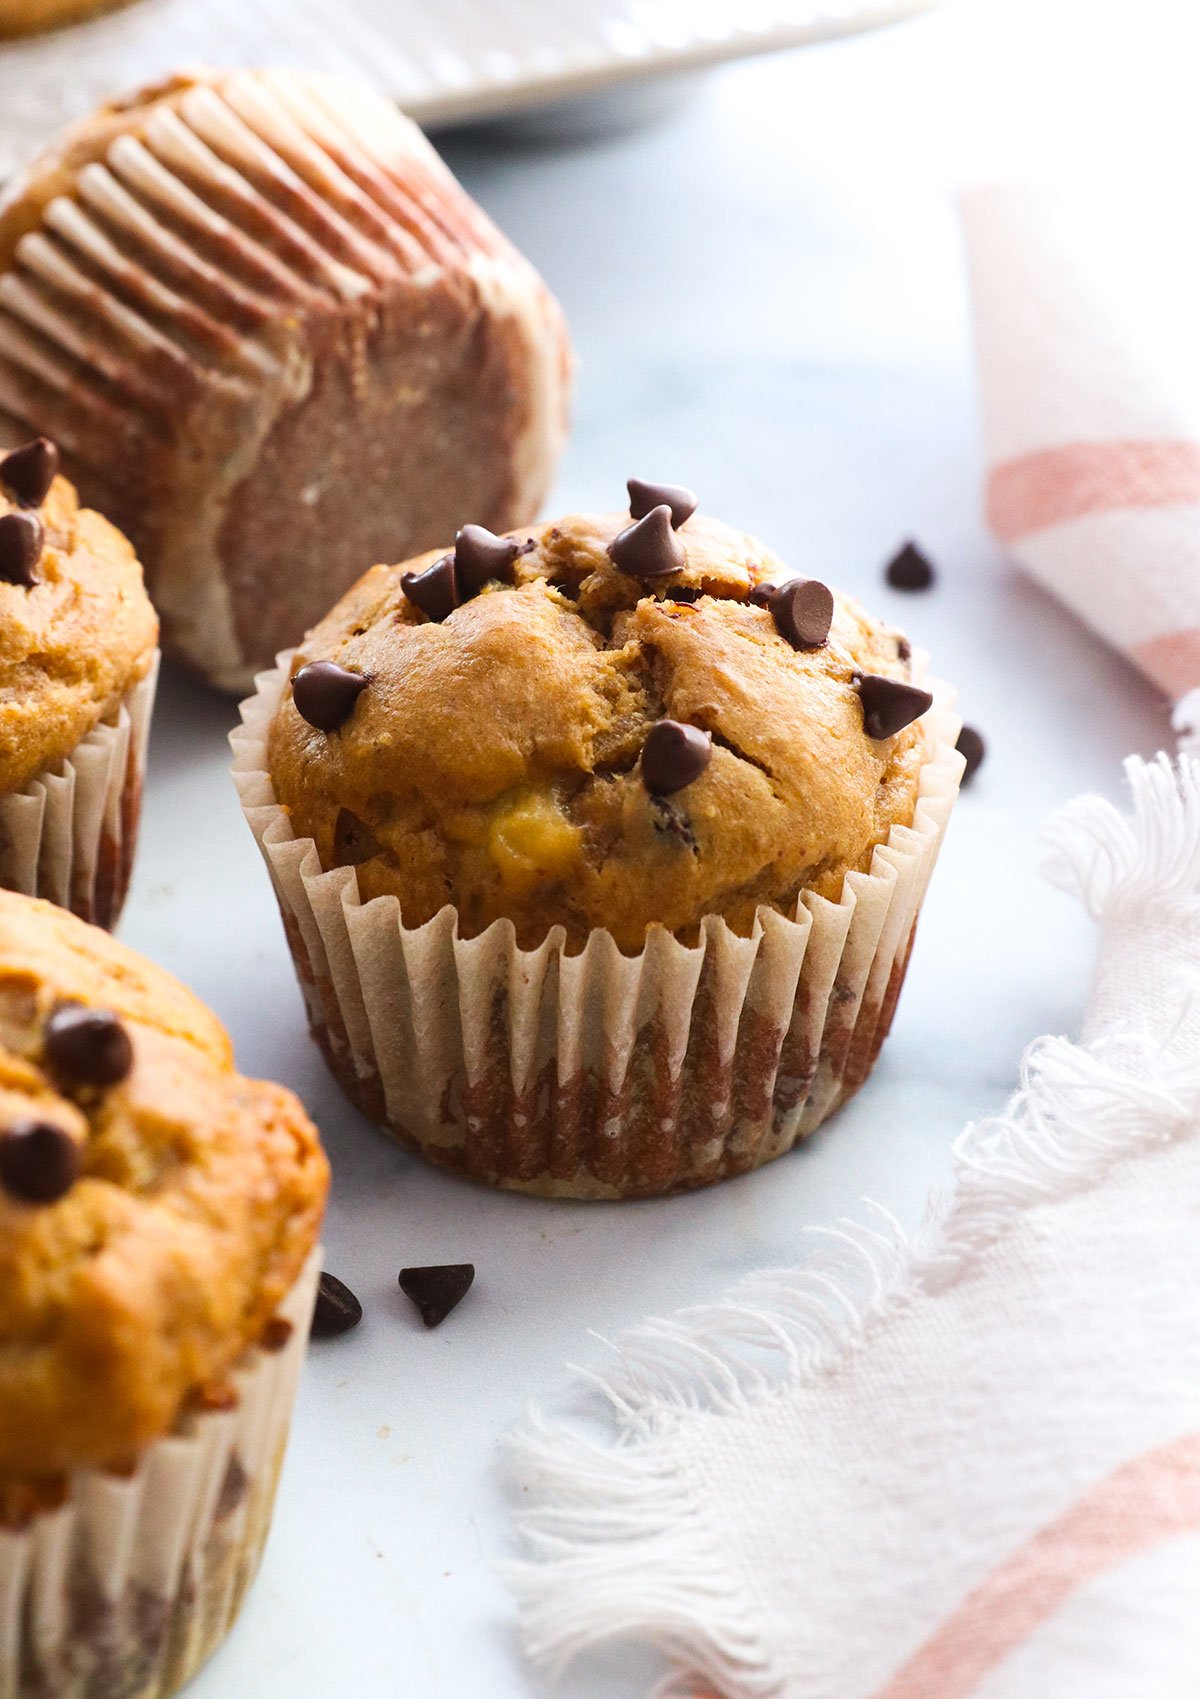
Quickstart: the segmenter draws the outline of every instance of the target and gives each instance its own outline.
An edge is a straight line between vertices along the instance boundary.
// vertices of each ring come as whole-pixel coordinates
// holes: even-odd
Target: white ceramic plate
[[[927,9],[938,0],[435,0],[173,0],[136,0],[134,5],[81,26],[0,46],[0,175],[7,175],[67,121],[107,98],[190,64],[300,64],[367,78],[400,100],[412,115],[428,125],[498,115],[659,75],[869,29]]]

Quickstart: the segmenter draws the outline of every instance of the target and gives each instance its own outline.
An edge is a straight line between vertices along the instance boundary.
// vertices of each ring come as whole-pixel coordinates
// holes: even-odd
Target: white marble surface
[[[271,893],[225,773],[229,706],[181,679],[166,679],[154,741],[143,859],[122,935],[180,973],[231,1025],[244,1067],[295,1086],[324,1130],[336,1169],[326,1262],[361,1294],[368,1316],[357,1333],[312,1352],[265,1569],[234,1637],[193,1687],[194,1698],[537,1699],[550,1691],[521,1664],[506,1596],[491,1567],[509,1548],[495,1461],[497,1441],[531,1396],[551,1402],[565,1384],[564,1362],[598,1356],[589,1328],[610,1336],[645,1315],[714,1296],[748,1268],[797,1259],[804,1227],[856,1209],[866,1194],[913,1221],[964,1120],[998,1107],[1014,1082],[1017,1053],[1036,1032],[1072,1030],[1088,973],[1090,940],[1084,919],[1036,877],[1035,831],[1048,810],[1083,787],[1118,793],[1120,757],[1164,741],[1167,716],[1148,686],[1009,568],[982,531],[963,279],[949,188],[980,135],[1008,157],[994,68],[1026,58],[1011,31],[1032,26],[1029,7],[960,7],[874,38],[720,72],[653,128],[553,145],[486,135],[446,145],[466,183],[540,265],[568,309],[580,352],[577,424],[553,505],[615,504],[630,472],[688,480],[710,509],[762,533],[799,569],[834,579],[908,627],[961,689],[965,714],[989,735],[990,759],[952,824],[893,1036],[868,1088],[812,1145],[763,1172],[690,1199],[623,1207],[550,1205],[474,1190],[401,1155],[346,1106],[309,1043]],[[400,1265],[466,1259],[478,1264],[477,1287],[442,1330],[426,1334],[395,1286]],[[654,1676],[653,1658],[600,1655],[554,1690],[571,1699],[642,1699]],[[918,537],[942,568],[936,592],[906,599],[881,586],[882,560],[907,533]]]

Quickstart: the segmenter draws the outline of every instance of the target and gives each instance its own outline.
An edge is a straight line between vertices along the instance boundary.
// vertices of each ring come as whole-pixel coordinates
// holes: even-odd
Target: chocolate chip
[[[896,644],[897,658],[903,662],[911,661],[912,649],[911,643],[907,637],[901,634],[896,637]]]
[[[627,481],[630,515],[635,520],[641,520],[660,504],[670,507],[672,528],[678,529],[691,517],[698,507],[698,496],[690,488],[668,484],[652,483],[634,478]]]
[[[856,674],[854,681],[862,703],[864,732],[872,739],[881,740],[895,735],[921,716],[932,704],[933,699],[931,694],[912,685],[883,675]]]
[[[103,1087],[115,1085],[127,1077],[133,1067],[133,1047],[127,1031],[117,1016],[110,1011],[68,1002],[58,1005],[51,1014],[44,1029],[44,1054],[49,1067],[59,1079],[71,1085]]]
[[[980,733],[972,727],[964,725],[959,734],[955,748],[964,756],[966,764],[962,781],[964,785],[969,782],[982,764],[986,754],[986,744]]]
[[[686,559],[684,547],[673,531],[670,506],[664,503],[653,508],[644,516],[618,534],[608,548],[608,554],[618,569],[638,579],[649,580],[668,575],[682,569]]]
[[[657,797],[673,794],[694,782],[708,766],[712,757],[712,740],[709,734],[696,727],[670,719],[658,721],[650,730],[643,745],[641,760],[641,777],[646,790]]]
[[[362,1305],[353,1292],[341,1281],[327,1272],[321,1272],[311,1330],[313,1338],[326,1338],[342,1335],[358,1325],[363,1315]]]
[[[454,559],[460,596],[465,600],[479,593],[487,583],[494,580],[511,581],[513,563],[522,552],[522,546],[512,539],[497,536],[483,526],[467,524],[456,535]]]
[[[421,573],[404,573],[401,578],[401,588],[406,597],[432,622],[440,623],[461,604],[453,556],[447,554]]]
[[[461,1301],[473,1283],[475,1272],[473,1264],[404,1268],[399,1274],[399,1285],[416,1307],[428,1329],[439,1325]]]
[[[54,1124],[35,1121],[20,1121],[0,1133],[0,1184],[11,1196],[24,1203],[45,1205],[56,1202],[68,1192],[79,1176],[81,1165],[80,1148],[68,1133]]]
[[[654,828],[659,834],[672,837],[695,855],[699,855],[699,846],[690,822],[684,813],[665,797],[656,796],[652,798]]]
[[[797,578],[788,581],[776,588],[770,598],[769,607],[778,631],[796,650],[808,650],[822,647],[828,639],[834,612],[834,598],[828,587],[820,581]]]
[[[292,1323],[282,1317],[277,1316],[268,1321],[259,1339],[259,1346],[265,1353],[276,1354],[283,1350],[289,1341],[294,1330]]]
[[[0,460],[0,484],[20,506],[28,508],[41,507],[59,469],[60,460],[58,448],[48,438],[40,437],[10,452]]]
[[[292,681],[293,699],[297,711],[306,722],[320,730],[330,732],[338,728],[352,714],[359,695],[369,682],[368,677],[345,669],[331,661],[316,661],[301,667]]]
[[[335,861],[338,866],[359,866],[380,853],[381,846],[368,826],[351,811],[344,808],[339,810],[334,826],[333,847]]]
[[[0,581],[31,589],[41,581],[36,571],[44,543],[44,531],[40,519],[34,514],[13,512],[0,517]]]
[[[915,544],[910,541],[904,544],[888,563],[885,569],[885,578],[890,587],[903,591],[920,591],[930,588],[935,581],[936,575],[933,565]]]
[[[768,607],[775,592],[780,587],[770,581],[760,581],[752,585],[748,595],[749,602],[756,606]]]
[[[703,593],[700,588],[692,586],[680,586],[666,590],[664,599],[683,605],[694,605],[700,598]]]

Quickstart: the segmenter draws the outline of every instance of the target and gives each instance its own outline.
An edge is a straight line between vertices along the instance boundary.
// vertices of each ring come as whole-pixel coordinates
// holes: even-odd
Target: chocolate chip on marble
[[[682,569],[686,560],[685,548],[673,530],[670,506],[664,503],[653,508],[643,517],[619,533],[608,548],[608,554],[618,569],[637,579],[650,580],[666,576]]]
[[[474,1264],[463,1264],[405,1268],[400,1271],[399,1285],[418,1310],[427,1329],[438,1326],[463,1299],[473,1283],[475,1275]]]
[[[0,460],[0,485],[22,508],[39,508],[44,502],[59,468],[60,458],[57,446],[45,437],[40,437],[10,452]]]
[[[133,1066],[133,1048],[128,1032],[117,1016],[109,1010],[88,1007],[78,1003],[60,1003],[52,1012],[44,1029],[44,1054],[49,1067],[59,1080],[73,1086],[110,1087],[126,1079]]]
[[[80,1150],[74,1139],[63,1129],[51,1123],[29,1120],[15,1123],[0,1133],[0,1184],[9,1195],[22,1203],[45,1205],[55,1203],[69,1191],[79,1176],[81,1165]]]
[[[511,581],[513,563],[523,551],[521,544],[510,538],[498,536],[482,526],[468,523],[456,535],[454,559],[460,597],[465,600],[479,593],[487,583],[494,580]]]
[[[461,604],[454,558],[447,554],[421,573],[408,572],[401,576],[401,588],[406,597],[432,622],[441,623]]]
[[[31,589],[41,581],[36,570],[44,545],[44,531],[41,521],[35,514],[12,512],[0,517],[0,581]]]
[[[907,541],[888,563],[885,569],[885,578],[890,587],[903,591],[920,591],[930,588],[935,581],[936,575],[933,565],[915,543]]]
[[[964,785],[968,784],[984,761],[986,753],[986,744],[981,734],[973,727],[964,724],[959,734],[955,747],[964,757],[966,763],[962,781]]]
[[[817,580],[798,578],[787,581],[776,588],[770,598],[769,607],[776,626],[781,635],[797,650],[809,650],[822,647],[828,639],[834,612],[834,597],[828,586]]]
[[[854,680],[862,705],[864,731],[871,739],[882,740],[895,735],[921,716],[932,704],[933,698],[930,693],[907,683],[883,675],[856,674]]]
[[[694,726],[670,719],[658,721],[650,730],[643,745],[641,760],[641,777],[646,790],[657,797],[673,794],[694,782],[708,766],[712,758],[712,740],[710,734]]]
[[[359,696],[370,680],[367,676],[347,670],[331,661],[315,661],[300,668],[292,682],[294,703],[297,711],[305,721],[317,729],[327,732],[337,729],[352,713]]]
[[[666,505],[671,509],[671,526],[678,530],[697,510],[699,497],[688,487],[631,478],[627,482],[630,515],[635,521],[644,518],[657,506]]]
[[[363,1310],[361,1303],[348,1286],[328,1272],[321,1272],[311,1330],[312,1338],[326,1338],[339,1336],[353,1329],[362,1320]]]

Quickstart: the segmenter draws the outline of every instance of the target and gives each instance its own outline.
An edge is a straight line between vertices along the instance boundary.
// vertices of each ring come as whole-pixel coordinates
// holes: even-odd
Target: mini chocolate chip
[[[903,662],[911,661],[912,649],[911,643],[907,637],[901,634],[896,637],[897,658]]]
[[[671,836],[695,855],[699,855],[699,846],[690,822],[682,811],[665,797],[655,795],[652,799],[653,807],[653,824],[658,834]]]
[[[638,579],[649,580],[668,575],[682,569],[686,560],[685,549],[672,528],[670,506],[661,504],[618,534],[608,548],[608,554],[618,569]]]
[[[964,785],[969,782],[982,764],[986,754],[986,745],[982,735],[974,728],[964,724],[959,734],[955,748],[964,756],[966,764],[962,781]]]
[[[646,790],[657,797],[673,794],[694,782],[708,766],[712,757],[712,740],[710,734],[696,727],[669,718],[656,723],[650,730],[643,745],[641,760],[641,777]]]
[[[918,591],[930,588],[935,581],[936,573],[932,563],[912,541],[904,544],[888,563],[885,569],[885,578],[890,587],[903,591]]]
[[[475,1275],[474,1264],[464,1264],[406,1268],[400,1271],[399,1285],[418,1310],[427,1328],[438,1326],[461,1301],[472,1285]]]
[[[105,1009],[90,1008],[78,1003],[60,1003],[52,1012],[44,1029],[44,1050],[46,1061],[55,1075],[70,1085],[104,1087],[115,1085],[128,1077],[133,1065],[133,1048],[127,1030],[115,1014]]]
[[[267,1322],[259,1339],[259,1348],[268,1353],[275,1354],[283,1350],[289,1341],[294,1330],[292,1323],[282,1317],[276,1316]]]
[[[693,515],[698,506],[698,496],[688,487],[663,483],[653,483],[633,478],[627,481],[630,515],[635,520],[642,519],[656,507],[665,504],[671,509],[671,526],[676,530]]]
[[[24,1203],[48,1205],[56,1202],[68,1192],[79,1176],[81,1165],[79,1146],[67,1132],[52,1122],[21,1121],[0,1132],[0,1184],[11,1196]]]
[[[333,846],[335,861],[338,866],[359,866],[380,853],[381,846],[369,827],[350,810],[341,808],[336,816],[333,835]]]
[[[748,596],[749,602],[756,606],[768,607],[775,593],[779,586],[769,581],[759,581],[751,586]]]
[[[794,649],[803,650],[820,648],[827,642],[834,614],[834,598],[829,588],[820,581],[797,578],[788,581],[778,587],[770,598],[769,607],[777,629]]]
[[[335,730],[351,715],[360,694],[369,682],[368,677],[345,669],[331,661],[315,661],[300,668],[292,680],[293,700],[297,711],[305,721],[317,729],[327,732]]]
[[[349,1287],[328,1272],[321,1272],[311,1330],[312,1338],[336,1337],[349,1331],[362,1321],[363,1311],[361,1303]]]
[[[467,524],[456,535],[454,559],[460,596],[465,600],[479,593],[487,583],[494,580],[511,581],[513,563],[522,551],[521,545],[512,539],[498,536],[481,525]]]
[[[10,452],[0,460],[0,484],[20,506],[28,508],[41,507],[59,469],[60,458],[58,449],[48,438],[40,437]]]
[[[883,675],[856,674],[854,681],[862,703],[864,732],[872,739],[881,740],[895,735],[921,716],[932,704],[933,699],[931,694],[912,685]]]
[[[44,543],[44,532],[42,524],[36,514],[11,512],[0,518],[0,580],[30,589],[41,581],[36,571]]]
[[[404,573],[401,578],[401,588],[406,597],[432,622],[441,623],[461,604],[453,556],[447,554],[421,573]]]

